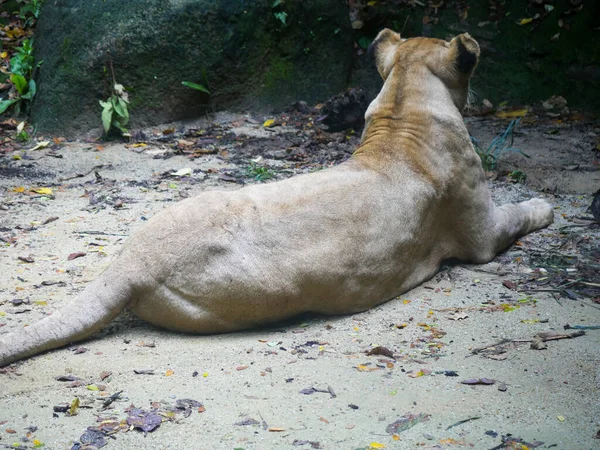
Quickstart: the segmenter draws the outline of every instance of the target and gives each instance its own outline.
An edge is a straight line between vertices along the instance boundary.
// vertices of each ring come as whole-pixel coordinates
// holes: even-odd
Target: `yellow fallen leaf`
[[[0,317],[2,317],[6,316],[6,312],[0,311]]]
[[[204,372],[202,376],[205,378],[209,376],[208,372]]]
[[[69,409],[69,415],[72,416],[76,414],[80,404],[79,398],[75,398],[72,402]]]
[[[370,372],[379,370],[379,368],[377,367],[371,367],[364,365],[361,364],[356,367],[359,371],[364,372]]]
[[[496,113],[496,116],[502,118],[507,118],[522,117],[526,115],[527,115],[528,111],[527,109],[518,109],[520,110],[506,111],[501,111]]]
[[[136,143],[131,146],[134,148],[138,148],[145,147],[149,144],[143,143]]]
[[[275,124],[275,120],[273,119],[267,119],[263,124],[264,127],[271,127]]]
[[[1,58],[7,58],[8,54],[6,51],[4,53],[3,51],[0,55]]]
[[[533,20],[533,18],[524,18],[517,21],[518,26],[519,25],[525,25],[531,23]]]
[[[35,301],[34,303],[39,306],[46,306],[49,304],[45,301]]]
[[[46,148],[50,145],[50,141],[41,141],[43,142],[40,142],[34,147],[30,150],[37,150]]]
[[[174,371],[170,369],[166,371],[165,376],[172,376],[174,373]]]
[[[23,193],[25,190],[26,189],[22,186],[18,187],[12,188],[13,192],[19,193]]]
[[[392,439],[396,441],[401,440],[400,436],[396,434],[394,434],[393,436],[392,434]]]
[[[99,391],[98,385],[97,387],[95,384],[90,384],[92,385],[87,385],[86,388],[91,391]]]
[[[564,416],[557,416],[557,418],[560,422],[564,422],[565,420]]]
[[[384,444],[379,443],[375,442],[371,442],[373,443],[369,444],[369,448],[375,449],[379,449],[386,448],[386,445]]]
[[[404,299],[406,300],[403,300],[403,303],[404,305],[412,303],[410,302],[412,301],[408,299]]]
[[[281,432],[285,431],[285,428],[279,427],[271,427],[267,430],[270,432]]]
[[[31,191],[42,195],[52,195],[53,193],[52,189],[50,188],[45,187],[43,188],[37,188],[31,189]]]

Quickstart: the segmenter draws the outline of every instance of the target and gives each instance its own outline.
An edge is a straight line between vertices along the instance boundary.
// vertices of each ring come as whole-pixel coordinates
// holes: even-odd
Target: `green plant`
[[[495,137],[489,145],[485,149],[472,135],[470,138],[476,152],[479,156],[481,160],[483,169],[486,171],[493,171],[496,167],[499,159],[501,155],[507,152],[516,152],[528,158],[529,156],[520,150],[512,147],[514,140],[514,130],[520,119],[512,120],[504,132]]]
[[[124,127],[128,124],[130,117],[128,109],[129,101],[128,93],[124,89],[123,85],[114,82],[113,91],[110,97],[105,101],[98,101],[102,107],[102,121],[105,134],[108,134],[112,127],[120,131],[124,135],[128,135],[128,130]]]
[[[21,44],[16,50],[15,55],[10,60],[10,70],[12,74],[17,74],[26,77],[30,77],[33,69],[34,58],[33,55],[33,39],[24,39]]]
[[[507,176],[510,180],[516,183],[521,183],[525,181],[527,177],[525,173],[519,170],[515,170],[508,173]]]
[[[209,89],[209,85],[207,75],[204,67],[202,67],[200,72],[201,76],[201,83],[196,83],[188,81],[182,81],[182,84],[187,87],[203,92],[209,95],[211,94]]]
[[[19,12],[19,17],[25,21],[23,27],[27,27],[32,24],[32,22],[38,19],[42,6],[43,0],[29,0],[24,3]]]
[[[255,162],[251,161],[248,166],[246,170],[246,176],[250,177],[258,181],[264,181],[272,178],[275,176],[275,172],[270,169]]]

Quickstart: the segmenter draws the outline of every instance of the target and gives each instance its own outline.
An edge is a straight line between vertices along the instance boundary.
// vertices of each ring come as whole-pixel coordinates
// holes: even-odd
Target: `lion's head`
[[[369,51],[373,55],[377,69],[386,84],[390,78],[399,89],[422,86],[428,89],[427,82],[434,83],[430,75],[442,81],[450,93],[453,101],[459,110],[463,109],[466,103],[470,78],[477,64],[480,52],[479,45],[468,33],[458,35],[449,42],[439,39],[421,37],[404,39],[397,33],[388,29],[383,29],[378,35],[371,45]]]

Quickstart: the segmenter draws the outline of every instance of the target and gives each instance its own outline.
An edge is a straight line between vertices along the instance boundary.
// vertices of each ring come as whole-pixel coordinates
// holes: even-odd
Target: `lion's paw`
[[[547,201],[537,198],[535,198],[521,203],[520,206],[526,209],[530,214],[531,220],[530,231],[531,231],[546,227],[553,223],[554,219],[553,207]]]

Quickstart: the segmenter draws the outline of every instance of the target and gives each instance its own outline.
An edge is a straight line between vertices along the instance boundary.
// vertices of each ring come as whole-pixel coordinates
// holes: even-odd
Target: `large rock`
[[[298,100],[313,102],[323,100],[345,88],[352,66],[352,35],[346,2],[342,0],[312,0],[277,2],[273,0],[53,0],[44,3],[36,33],[36,60],[44,60],[36,75],[39,90],[32,106],[32,117],[41,132],[73,134],[101,126],[101,108],[97,101],[109,97],[112,83],[111,64],[117,81],[130,91],[132,126],[146,126],[199,115],[211,108],[265,108],[281,107]],[[202,69],[206,74],[212,96],[182,86],[181,81],[202,82]]]

